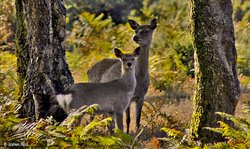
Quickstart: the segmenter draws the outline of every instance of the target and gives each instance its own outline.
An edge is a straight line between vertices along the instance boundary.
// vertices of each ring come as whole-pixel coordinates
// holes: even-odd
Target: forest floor
[[[193,100],[192,102],[193,95],[189,96],[188,98],[184,98],[179,100],[171,99],[164,94],[166,93],[156,91],[151,88],[148,92],[142,111],[141,124],[143,131],[139,139],[139,143],[141,146],[141,148],[153,148],[156,146],[162,146],[162,142],[155,138],[160,138],[167,137],[166,133],[162,132],[160,129],[163,127],[167,127],[173,129],[179,130],[183,132],[188,129],[191,120],[193,109]],[[236,108],[236,112],[235,115],[237,116],[250,118],[250,116],[243,112],[244,104],[250,104],[250,93],[242,93]],[[131,108],[131,123],[130,127],[131,129],[132,135],[136,136],[135,116],[136,118],[135,109],[135,103],[132,103]],[[164,143],[164,147],[168,146],[168,148],[175,148],[177,144],[173,143],[169,144]],[[126,129],[125,119],[124,115],[124,125]]]

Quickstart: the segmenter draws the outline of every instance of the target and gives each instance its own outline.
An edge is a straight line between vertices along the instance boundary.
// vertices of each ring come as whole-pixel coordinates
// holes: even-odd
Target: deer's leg
[[[140,97],[136,102],[136,123],[137,131],[139,129],[140,125],[141,112],[144,101],[144,97]]]
[[[130,115],[130,105],[129,105],[126,110],[126,119],[127,129],[127,133],[129,133],[129,129],[131,120]]]
[[[112,117],[112,120],[109,127],[108,128],[111,134],[114,134],[115,122],[115,114],[111,113],[113,114],[108,114],[109,117]]]
[[[123,113],[116,113],[116,120],[118,128],[123,131],[124,126],[123,125]]]

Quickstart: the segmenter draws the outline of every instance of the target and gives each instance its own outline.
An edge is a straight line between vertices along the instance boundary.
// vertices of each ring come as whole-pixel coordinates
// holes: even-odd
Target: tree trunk
[[[26,75],[27,67],[29,59],[29,47],[27,41],[27,25],[25,19],[24,9],[23,5],[22,0],[15,0],[16,12],[17,31],[16,36],[16,48],[17,64],[18,82],[19,99],[20,101],[23,93],[23,89],[24,81]]]
[[[236,105],[238,103],[238,99],[240,92],[240,87],[237,75],[236,63],[237,55],[235,44],[234,27],[232,17],[233,9],[231,0],[206,0],[208,1],[200,0],[192,0],[192,17],[193,33],[195,52],[195,66],[196,88],[194,100],[194,110],[191,122],[191,135],[196,139],[200,139],[203,137],[217,139],[223,139],[213,133],[202,129],[204,127],[218,127],[217,121],[222,119],[214,113],[219,111],[234,114]]]
[[[29,49],[21,51],[28,55],[28,60],[18,55],[21,62],[25,61],[26,67],[24,68],[25,76],[18,77],[24,79],[23,83],[22,96],[23,106],[22,111],[22,115],[31,118],[40,118],[44,118],[48,116],[53,116],[58,121],[63,121],[67,115],[54,99],[55,95],[63,91],[67,87],[73,84],[73,79],[67,65],[65,58],[65,51],[63,43],[65,36],[65,14],[66,10],[61,0],[21,0],[17,0],[24,6],[27,25],[28,26],[27,33],[27,43],[29,43]],[[19,10],[18,14],[24,10]]]

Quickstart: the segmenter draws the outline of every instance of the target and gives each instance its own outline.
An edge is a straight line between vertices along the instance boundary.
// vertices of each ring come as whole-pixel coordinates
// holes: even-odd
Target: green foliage
[[[245,1],[238,0],[234,1],[233,0],[234,8],[234,18],[236,21],[236,22],[240,21],[244,21],[249,22],[250,20],[250,11],[249,13],[250,7],[250,3],[249,1]]]
[[[183,137],[183,132],[173,129],[165,128],[161,128],[161,130],[168,134],[168,136],[176,138],[179,138]]]
[[[237,60],[239,73],[246,76],[250,76],[250,54],[249,50],[250,44],[249,40],[250,36],[250,27],[249,22],[242,21],[240,22],[235,23],[236,42],[237,43],[236,45],[238,52],[238,58]]]
[[[104,14],[104,19],[110,17],[111,17],[113,22],[115,22],[115,24],[126,23],[129,12],[133,9],[135,9],[139,10],[142,6],[142,0],[95,0],[78,0],[70,1],[72,0],[67,0],[65,1],[68,8],[69,13],[68,14],[70,20],[78,20],[77,15],[83,11],[85,11],[96,15],[97,16],[102,13]]]
[[[13,95],[17,93],[16,91],[17,85],[17,75],[15,71],[16,71],[16,57],[15,55],[10,53],[11,52],[4,51],[0,51],[0,99],[2,95],[3,96],[6,96]]]
[[[207,127],[205,128],[221,134],[228,140],[227,143],[218,143],[213,146],[213,148],[243,148],[250,148],[250,119],[248,118],[239,117],[225,113],[221,112],[217,112],[218,116],[219,115],[226,120],[234,123],[234,127],[233,127],[225,122],[221,121],[217,122],[221,125],[220,126],[219,128],[213,128]],[[245,106],[245,112],[248,112],[249,115],[250,108],[249,104],[248,106]]]
[[[235,26],[236,46],[238,52],[238,56],[237,63],[239,74],[246,76],[250,76],[250,66],[249,68],[250,62],[250,53],[248,49],[249,49],[250,44],[249,40],[250,36],[250,28],[249,24],[250,20],[250,2],[248,1],[244,1],[236,0],[238,1],[233,1],[234,11]]]
[[[23,119],[17,118],[18,114],[18,110],[19,110],[21,106],[17,102],[13,101],[10,99],[5,97],[5,98],[0,97],[0,146],[2,146],[5,142],[9,141],[13,141],[13,139],[11,136],[11,135],[14,131],[14,126],[17,124],[25,121],[25,119]]]
[[[95,15],[86,12],[82,12],[78,17],[79,17],[79,21],[76,21],[74,25],[72,30],[67,39],[67,43],[77,50],[77,51],[81,51],[83,54],[87,54],[92,52],[93,51],[98,51],[102,50],[104,53],[108,51],[111,51],[112,48],[117,47],[121,47],[121,48],[125,47],[132,35],[131,32],[127,31],[128,30],[132,30],[126,25],[125,27],[124,25],[112,26],[113,24],[111,19],[107,19],[103,20],[103,14],[98,15],[100,16],[95,17]]]
[[[116,128],[115,133],[117,136],[118,137],[123,139],[121,140],[123,140],[125,144],[132,144],[133,143],[133,139],[127,134],[118,129],[117,130]]]
[[[219,142],[203,144],[198,140],[195,141],[190,137],[188,132],[184,133],[181,131],[171,128],[164,127],[164,128],[160,129],[165,132],[170,138],[162,138],[160,140],[167,141],[171,140],[170,137],[175,139],[173,140],[180,142],[180,144],[178,148],[189,148],[220,149],[228,149],[232,148],[241,149],[245,149],[250,148],[250,119],[236,116],[221,112],[217,112],[217,114],[221,116],[224,120],[225,121],[221,121],[217,122],[219,123],[220,127],[216,128],[206,127],[203,128],[206,129],[213,131],[213,132],[221,134],[227,141],[223,142]],[[245,105],[243,111],[247,113],[248,114],[250,114],[250,107],[249,105]],[[227,124],[229,121],[231,125]]]
[[[41,119],[37,122],[29,122],[24,119],[18,118],[18,111],[20,107],[20,104],[11,99],[5,98],[7,99],[1,100],[0,109],[0,145],[3,146],[9,147],[14,144],[20,147],[28,146],[32,148],[38,148],[36,147],[47,148],[45,147],[52,148],[119,148],[117,147],[129,148],[136,145],[136,138],[134,139],[129,135],[120,131],[121,130],[115,130],[114,136],[109,136],[105,130],[103,133],[99,131],[103,129],[110,123],[112,119],[110,117],[102,120],[87,122],[81,122],[82,117],[86,117],[88,115],[93,115],[98,108],[97,105],[88,106],[90,107],[85,106],[72,113],[67,119],[60,124],[54,121],[52,117],[45,119]]]
[[[187,4],[184,3],[186,2],[178,3],[174,1],[166,2],[168,1],[159,1],[158,8],[158,13],[166,14],[159,18],[159,25],[152,44],[152,48],[155,52],[153,55],[159,56],[153,61],[157,63],[151,63],[152,70],[156,70],[151,72],[152,77],[152,82],[155,87],[162,90],[167,90],[168,92],[172,92],[181,90],[183,82],[186,79],[187,75],[191,73],[193,60],[192,54],[193,52],[192,43],[190,34],[188,30],[188,17],[187,12],[188,14]],[[169,9],[173,9],[174,7],[175,11],[169,11]],[[157,41],[165,41],[161,43]],[[169,7],[162,7],[167,6]]]
[[[89,52],[93,50],[100,50],[104,47],[110,47],[111,42],[110,41],[111,37],[106,36],[106,34],[104,34],[109,32],[112,24],[112,20],[107,19],[103,21],[102,20],[103,15],[101,14],[100,16],[96,17],[95,16],[85,12],[83,12],[83,13],[79,15],[79,21],[78,21],[74,24],[74,28],[72,30],[72,34],[68,38],[68,40],[69,44],[78,50],[84,53]],[[106,39],[101,42],[99,41],[102,39]],[[100,35],[102,36],[100,38],[99,34]]]

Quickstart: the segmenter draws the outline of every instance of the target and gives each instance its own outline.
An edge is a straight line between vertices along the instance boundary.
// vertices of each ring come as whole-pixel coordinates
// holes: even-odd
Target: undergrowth
[[[46,119],[41,119],[36,122],[29,122],[25,119],[18,118],[18,109],[22,106],[17,102],[10,99],[6,99],[1,101],[0,110],[0,146],[9,147],[25,147],[38,148],[36,147],[49,148],[133,148],[137,146],[137,142],[138,136],[134,138],[127,134],[117,129],[114,130],[114,135],[109,135],[105,129],[112,119],[110,117],[100,120],[96,120],[88,122],[81,122],[82,117],[89,115],[93,115],[99,105],[93,105],[89,107],[85,106],[81,108],[69,115],[69,117],[60,124],[54,121],[53,117],[49,117]]]
[[[163,131],[167,134],[168,137],[160,138],[157,139],[166,142],[173,142],[173,141],[177,142],[175,148],[192,148],[213,149],[246,149],[250,148],[250,119],[248,118],[241,117],[221,112],[216,112],[216,114],[220,115],[223,119],[223,121],[218,121],[218,122],[220,126],[217,128],[208,127],[204,127],[204,129],[207,129],[220,134],[224,137],[226,141],[223,142],[209,143],[202,144],[201,141],[196,141],[192,140],[190,135],[189,134],[189,130],[183,131],[176,129],[165,127],[160,129]],[[250,114],[250,106],[248,105],[244,105],[244,112],[248,114]],[[226,122],[230,122],[228,121],[233,122],[233,125],[230,125]]]

